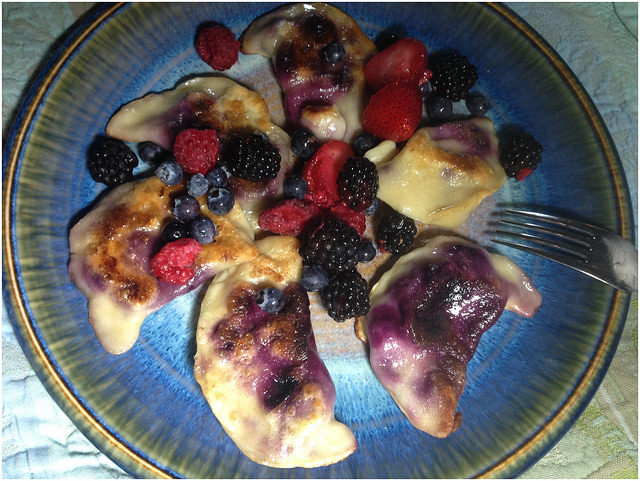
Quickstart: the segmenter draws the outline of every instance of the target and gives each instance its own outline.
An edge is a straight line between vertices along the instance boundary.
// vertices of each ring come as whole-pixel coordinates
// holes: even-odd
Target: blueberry
[[[363,212],[365,216],[371,216],[376,213],[379,207],[380,203],[380,199],[376,197],[373,201],[370,206],[366,208]]]
[[[335,64],[342,62],[344,60],[346,53],[344,47],[340,43],[336,42],[330,42],[322,51],[322,57],[325,62]]]
[[[145,141],[137,144],[137,151],[141,160],[153,166],[157,166],[162,162],[166,160],[174,160],[172,153],[154,142],[150,141]]]
[[[173,215],[177,220],[184,222],[188,222],[194,219],[199,213],[200,209],[200,205],[196,198],[187,194],[181,194],[174,199]]]
[[[213,188],[210,192],[207,199],[208,206],[211,212],[217,215],[224,215],[230,212],[234,206],[235,200],[231,191],[225,188],[219,187],[221,188]]]
[[[433,91],[433,88],[431,82],[427,80],[418,86],[422,96],[425,97]]]
[[[430,119],[446,119],[451,115],[452,111],[452,103],[450,99],[445,98],[437,96],[432,96],[427,98],[426,103],[426,110],[427,114]]]
[[[308,186],[306,180],[301,176],[297,174],[293,174],[285,179],[283,187],[284,187],[284,192],[286,196],[292,198],[303,199],[307,192]]]
[[[175,185],[181,182],[183,178],[183,173],[182,169],[177,162],[171,160],[169,161],[164,161],[157,167],[155,171],[155,175],[165,184],[170,186]]]
[[[194,197],[198,197],[206,194],[210,187],[210,183],[204,175],[200,173],[195,173],[197,174],[192,175],[188,182],[187,187],[189,194]]]
[[[357,250],[357,254],[358,262],[369,262],[375,258],[376,254],[376,249],[371,241],[363,240],[358,246]]]
[[[356,156],[361,157],[369,150],[373,148],[380,143],[381,139],[372,134],[368,132],[362,132],[353,139],[352,144],[353,149]]]
[[[182,238],[186,238],[190,237],[190,231],[186,224],[182,222],[178,221],[172,221],[167,224],[163,229],[162,234],[162,238],[164,242],[171,242]]]
[[[229,174],[225,167],[215,167],[209,171],[206,175],[206,179],[207,179],[211,187],[225,187],[229,178]]]
[[[267,313],[274,314],[282,310],[285,304],[285,297],[283,292],[278,289],[273,287],[260,289],[256,295],[256,302],[261,309]]]
[[[484,116],[490,107],[490,103],[488,98],[483,95],[475,93],[471,93],[467,98],[465,102],[467,109],[473,116]]]
[[[213,221],[207,217],[202,216],[198,216],[190,223],[190,233],[193,238],[202,244],[206,244],[214,242],[214,239],[218,232],[216,227]]]
[[[319,147],[318,141],[313,133],[309,129],[304,128],[294,131],[291,137],[291,147],[295,156],[302,159],[307,159],[311,157]]]
[[[300,280],[300,284],[305,291],[312,292],[318,291],[326,287],[329,281],[328,275],[325,269],[320,264],[305,264],[303,267]]]

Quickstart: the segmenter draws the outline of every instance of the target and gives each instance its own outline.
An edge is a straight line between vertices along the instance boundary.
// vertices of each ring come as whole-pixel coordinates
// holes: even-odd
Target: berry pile
[[[393,35],[379,41],[379,50],[364,66],[364,76],[370,95],[361,119],[363,130],[348,143],[338,140],[320,140],[310,129],[300,128],[291,133],[291,150],[302,164],[285,177],[282,187],[284,196],[259,214],[258,224],[261,229],[274,234],[298,236],[303,266],[300,284],[307,292],[317,292],[331,318],[339,322],[368,313],[369,307],[368,284],[357,269],[359,263],[372,261],[379,252],[401,255],[409,249],[417,234],[415,221],[394,210],[385,215],[373,226],[375,241],[363,238],[369,218],[372,222],[381,204],[377,197],[379,182],[376,165],[366,158],[367,152],[386,139],[400,144],[410,138],[422,123],[424,110],[427,122],[432,125],[451,120],[459,111],[456,103],[462,101],[471,116],[484,116],[490,108],[489,98],[472,90],[479,78],[478,69],[458,51],[441,51],[428,58],[425,46],[420,40]],[[235,199],[227,180],[232,176],[250,182],[267,182],[277,177],[281,167],[281,153],[263,132],[234,132],[221,136],[219,131],[198,127],[179,131],[170,150],[148,141],[137,144],[138,157],[123,141],[99,136],[89,149],[88,166],[93,179],[112,187],[131,180],[139,159],[154,169],[155,174],[165,185],[182,187],[174,196],[171,208],[172,216],[163,227],[161,235],[162,246],[151,260],[151,271],[161,281],[183,285],[196,275],[195,262],[204,245],[215,242],[217,227],[209,214],[223,216],[233,210]],[[240,45],[232,31],[220,24],[206,24],[197,33],[194,47],[200,58],[214,69],[222,71],[232,67],[238,59]],[[542,147],[530,134],[522,132],[502,140],[500,161],[508,176],[523,181],[541,162]],[[349,55],[343,46],[329,35],[321,22],[309,21],[307,25],[321,60],[329,68],[337,68]],[[286,301],[282,290],[266,287],[257,291],[255,302],[267,313],[279,313]]]

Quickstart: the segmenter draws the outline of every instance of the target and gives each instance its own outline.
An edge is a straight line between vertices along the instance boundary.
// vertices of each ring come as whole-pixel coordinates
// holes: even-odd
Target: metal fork
[[[584,222],[559,217],[544,213],[520,209],[504,209],[496,214],[495,224],[516,227],[518,231],[496,228],[490,233],[503,237],[490,239],[494,242],[531,253],[557,262],[581,272],[621,290],[634,291],[638,289],[638,252],[630,242],[607,230]],[[522,228],[532,231],[533,233],[522,232]]]

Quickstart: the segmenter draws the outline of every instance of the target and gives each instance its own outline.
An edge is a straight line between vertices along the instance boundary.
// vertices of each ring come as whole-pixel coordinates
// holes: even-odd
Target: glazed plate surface
[[[425,41],[429,52],[448,47],[459,49],[478,67],[480,78],[476,89],[492,99],[490,115],[499,129],[513,123],[529,130],[545,148],[543,163],[525,183],[508,182],[472,216],[459,231],[492,250],[509,256],[527,272],[543,295],[543,305],[530,321],[507,312],[484,336],[468,369],[466,390],[459,404],[465,418],[460,429],[446,439],[436,439],[412,427],[376,380],[367,361],[365,348],[354,336],[351,323],[338,324],[320,316],[314,320],[315,340],[337,388],[336,417],[353,430],[360,448],[341,463],[314,469],[273,469],[253,463],[236,448],[212,414],[193,376],[194,336],[202,290],[173,302],[147,319],[136,346],[121,357],[108,354],[100,347],[87,320],[86,298],[68,281],[68,230],[103,190],[87,173],[85,150],[119,106],[148,92],[168,89],[191,75],[213,73],[196,55],[192,42],[198,25],[211,19],[224,23],[238,36],[256,15],[273,9],[277,4],[165,3],[160,4],[100,5],[64,38],[33,84],[7,141],[4,157],[4,300],[21,343],[43,383],[65,411],[93,443],[135,477],[400,478],[515,476],[540,458],[569,428],[593,395],[614,353],[628,308],[629,296],[559,265],[511,250],[493,248],[484,232],[489,214],[501,204],[543,206],[600,224],[632,240],[634,230],[628,191],[615,149],[595,107],[566,65],[535,32],[504,7],[486,4],[340,4],[373,40],[387,27],[402,28],[404,34]],[[240,61],[225,74],[264,95],[276,123],[284,122],[279,93],[267,59],[240,55]]]

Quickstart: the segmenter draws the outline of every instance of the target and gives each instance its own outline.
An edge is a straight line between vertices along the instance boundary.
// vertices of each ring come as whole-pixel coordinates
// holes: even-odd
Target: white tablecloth
[[[612,135],[623,162],[632,193],[634,212],[637,221],[637,7],[636,3],[540,4],[517,3],[509,5],[536,29],[568,63],[594,100]],[[96,478],[129,477],[123,471],[98,451],[75,427],[52,400],[34,373],[17,342],[3,308],[2,338],[3,478]],[[523,476],[538,478],[637,478],[637,297],[636,293],[619,349],[600,389],[578,422],[558,444]],[[76,20],[91,4],[66,2],[53,4],[20,3],[3,5],[3,128],[5,132],[22,91],[44,52],[64,30]]]

